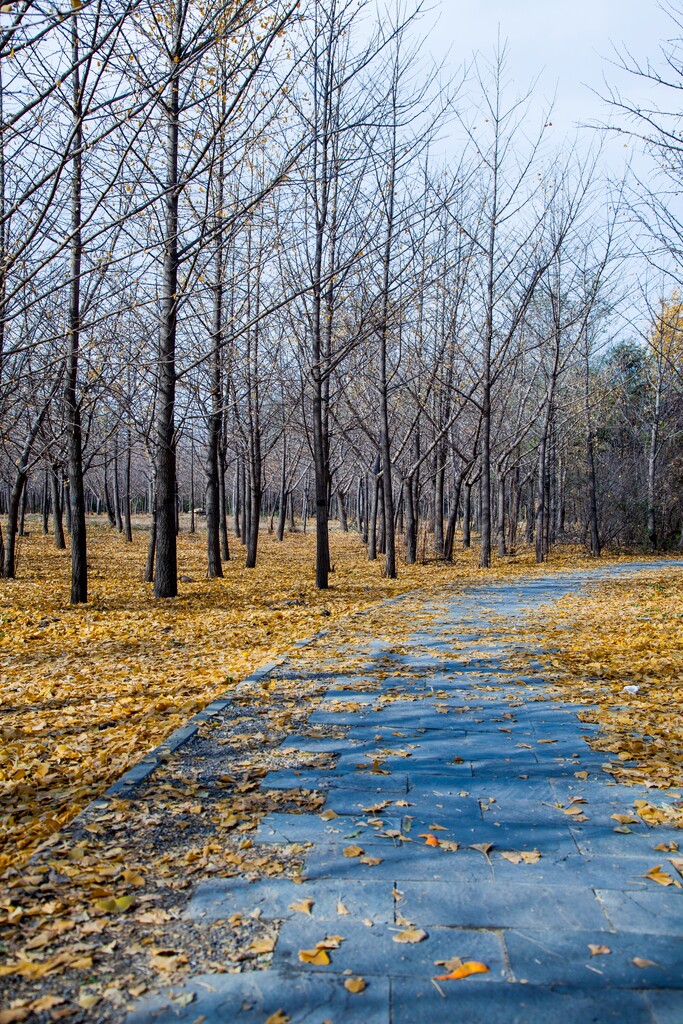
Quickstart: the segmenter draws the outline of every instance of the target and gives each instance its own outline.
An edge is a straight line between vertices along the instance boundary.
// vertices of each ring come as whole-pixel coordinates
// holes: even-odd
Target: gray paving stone
[[[290,905],[305,899],[313,899],[312,920],[330,922],[337,928],[346,918],[337,911],[338,902],[342,902],[351,916],[358,919],[369,918],[377,923],[394,924],[394,905],[393,884],[389,881],[346,880],[343,885],[336,879],[317,880],[315,887],[305,883],[298,884],[288,879],[272,879],[250,883],[243,879],[212,879],[198,883],[185,915],[190,920],[221,921],[236,912],[246,916],[258,909],[263,920],[286,920],[300,913],[290,909]]]
[[[600,932],[608,931],[610,924],[592,890],[574,887],[544,886],[526,882],[463,882],[456,887],[444,882],[424,881],[420,884],[404,879],[399,874],[395,886],[404,893],[403,911],[407,917],[425,926],[449,926],[495,928],[523,928],[543,930],[594,928]]]
[[[415,1024],[422,1021],[432,1024],[652,1024],[652,1016],[644,996],[640,993],[570,989],[560,990],[537,986],[517,984],[485,985],[486,975],[477,975],[464,981],[439,982],[443,997],[429,980],[397,979],[391,983],[393,1013],[392,1024]]]
[[[673,941],[668,936],[621,933],[607,935],[590,931],[530,931],[514,930],[505,933],[505,941],[511,967],[515,977],[534,984],[575,986],[579,988],[631,988],[658,987],[679,988],[683,986],[683,940]],[[604,945],[611,950],[610,954],[592,956],[588,944]],[[656,966],[638,967],[632,962],[635,957],[653,961]]]
[[[638,933],[645,935],[665,935],[680,938],[683,931],[683,891],[671,887],[659,892],[626,892],[598,889],[596,893],[613,927],[619,932]]]
[[[350,994],[344,989],[344,976],[332,974],[326,977],[319,974],[292,973],[270,970],[233,975],[227,974],[198,976],[180,988],[173,989],[175,995],[194,994],[194,1000],[185,1007],[162,995],[142,1000],[137,1009],[127,1016],[127,1024],[188,1024],[200,1020],[205,1024],[261,1024],[281,1009],[293,1024],[320,1024],[323,1019],[333,1019],[335,1024],[358,1024],[359,1012],[365,1024],[390,1024],[389,980],[376,977],[370,981],[365,992],[359,995]]]
[[[647,1004],[651,1007],[656,1024],[683,1024],[683,984],[676,991],[668,990],[646,990],[645,997]]]
[[[412,944],[395,942],[393,937],[406,930],[405,926],[374,925],[371,929],[359,921],[347,918],[338,921],[333,932],[327,930],[327,934],[339,935],[344,940],[338,949],[329,950],[331,964],[325,968],[299,962],[299,951],[311,949],[326,938],[326,928],[322,924],[299,915],[296,920],[292,919],[282,928],[273,959],[274,968],[295,969],[304,973],[321,974],[348,971],[367,978],[374,976],[400,976],[427,977],[440,971],[434,962],[458,956],[487,963],[490,968],[489,982],[501,981],[507,976],[501,938],[494,932],[479,930],[436,928],[427,930],[427,940]]]
[[[301,771],[283,770],[269,772],[261,782],[261,789],[299,789],[322,790],[327,788],[331,781],[331,771]]]
[[[494,878],[498,881],[532,880],[543,885],[577,886],[595,889],[611,889],[636,892],[651,891],[653,882],[644,878],[644,873],[652,867],[651,857],[641,858],[583,855],[579,853],[559,855],[547,852],[537,863],[516,865],[504,859],[498,851],[493,851],[492,856]]]
[[[379,865],[366,865],[358,858],[348,858],[343,855],[344,844],[313,848],[306,859],[305,876],[312,881],[321,878],[376,880],[380,879],[443,880],[460,884],[467,880],[473,885],[492,879],[491,868],[481,855],[472,851],[459,851],[454,853],[426,846],[420,842],[395,845],[387,840],[385,846],[372,846],[355,840],[351,845],[358,845],[371,856],[382,858]]]

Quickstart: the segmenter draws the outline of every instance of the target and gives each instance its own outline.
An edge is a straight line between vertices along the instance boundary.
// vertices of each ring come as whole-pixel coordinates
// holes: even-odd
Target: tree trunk
[[[219,505],[219,524],[220,546],[220,554],[221,560],[225,562],[230,561],[230,553],[226,503],[226,487],[225,458],[223,452],[220,453],[218,469],[219,469],[219,487],[218,491]]]
[[[262,496],[260,454],[253,450],[250,454],[250,468],[249,476],[250,480],[249,509],[249,529],[247,541],[247,553],[246,568],[256,568]]]
[[[380,483],[379,474],[379,455],[377,455],[375,461],[373,475],[373,480],[371,510],[369,528],[368,553],[368,559],[372,561],[376,560],[377,556],[377,535],[379,504]]]
[[[156,430],[156,542],[154,595],[158,598],[172,598],[177,596],[177,498],[175,416],[176,374],[176,331],[177,327],[179,254],[178,249],[179,159],[179,98],[182,21],[174,12],[173,45],[169,61],[169,84],[166,102],[167,121],[165,211],[165,227],[160,335],[158,369],[158,388]]]
[[[302,498],[302,525],[303,533],[306,534],[307,530],[308,506],[308,496],[309,490],[308,475],[307,473],[305,480]]]
[[[110,496],[108,476],[108,466],[109,464],[107,456],[105,451],[104,464],[104,486],[103,484],[104,494],[105,506],[109,523],[111,527],[116,527],[116,519]]]
[[[113,463],[114,469],[113,492],[113,497],[116,526],[119,533],[123,533],[123,520],[121,514],[121,504],[119,482],[118,457],[118,436],[116,436],[114,442],[114,459]]]
[[[190,534],[194,534],[196,530],[195,499],[194,472],[194,444],[192,441],[191,446],[190,473],[190,490],[189,507],[190,519],[189,530]]]
[[[52,497],[52,511],[54,542],[56,549],[63,550],[66,546],[62,518],[62,508],[60,492],[59,471],[59,466],[53,465],[50,471],[50,478]]]
[[[152,485],[152,491],[153,495],[151,511],[151,519],[147,551],[145,574],[145,582],[150,583],[154,583],[154,571],[156,548],[157,527],[156,524],[156,511],[155,490],[154,485]]]
[[[281,471],[279,495],[278,510],[278,523],[276,536],[279,543],[283,542],[286,521],[287,501],[286,476],[286,439],[283,433],[283,449],[281,463]]]
[[[241,538],[240,510],[241,506],[241,495],[240,482],[241,472],[239,459],[237,459],[235,469],[233,485],[233,527],[234,533],[237,538]]]
[[[132,533],[131,510],[131,495],[130,491],[132,446],[130,430],[127,431],[127,444],[125,468],[124,481],[124,508],[125,540],[128,543],[132,543],[133,538]]]
[[[538,456],[536,510],[536,562],[541,564],[544,560],[546,543],[546,533],[545,529],[547,514],[546,500],[547,482],[547,447],[550,423],[551,411],[550,403],[548,403],[543,421]]]
[[[405,538],[406,562],[409,566],[415,564],[417,557],[417,524],[415,514],[413,483],[412,475],[403,479],[403,500],[405,512]]]
[[[500,466],[497,471],[497,548],[499,557],[504,557],[507,553],[505,533],[505,506],[506,498],[505,475]]]
[[[348,520],[345,502],[345,493],[339,489],[337,492],[337,510],[340,527],[343,533],[348,533]]]
[[[660,371],[655,392],[655,402],[650,433],[650,440],[648,452],[647,471],[647,509],[646,522],[649,547],[654,550],[657,546],[656,499],[656,469],[661,401],[661,373]]]
[[[79,65],[78,17],[74,13],[71,27],[73,79],[73,162],[71,209],[72,232],[69,298],[67,366],[64,393],[64,403],[67,431],[67,455],[69,487],[71,546],[71,604],[87,603],[87,561],[84,483],[83,479],[81,414],[77,391],[81,320],[80,299],[80,285],[82,254],[81,215],[82,173],[82,100]]]
[[[468,550],[471,546],[471,496],[472,484],[465,482],[465,489],[463,513],[463,548]]]
[[[444,495],[445,467],[442,456],[441,445],[436,448],[436,457],[437,461],[436,468],[434,486],[434,550],[438,557],[444,555],[444,544],[445,544],[443,527],[444,517]]]
[[[452,563],[453,559],[455,534],[459,509],[462,484],[462,477],[457,477],[455,483],[455,491],[451,511],[449,516],[444,544],[444,558],[446,562]]]

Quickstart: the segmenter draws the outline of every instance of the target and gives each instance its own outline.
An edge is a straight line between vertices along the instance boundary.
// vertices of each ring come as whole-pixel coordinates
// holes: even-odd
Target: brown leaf
[[[648,878],[664,886],[669,886],[676,883],[675,882],[672,876],[666,872],[662,870],[661,865],[659,865],[645,873],[644,877]]]
[[[413,944],[421,942],[428,938],[428,933],[421,929],[413,928],[409,928],[401,932],[392,936],[393,941],[397,943],[408,944]]]
[[[364,991],[367,986],[365,980],[361,977],[354,977],[352,978],[347,978],[344,983],[344,986],[346,990],[353,994],[358,994]]]
[[[431,832],[426,834],[420,834],[420,838],[425,838],[425,845],[433,847],[438,847],[440,844],[439,840]]]
[[[365,856],[360,857],[360,863],[369,866],[376,866],[382,863],[382,858],[365,855]]]
[[[362,856],[365,851],[361,848],[352,844],[351,846],[346,847],[343,851],[344,856],[348,858],[357,858]]]
[[[290,904],[288,909],[311,916],[312,916],[311,911],[315,901],[311,898],[303,898]]]
[[[269,936],[254,939],[249,946],[248,949],[255,954],[267,954],[274,951],[276,943],[276,938]]]
[[[264,1024],[289,1024],[291,1019],[284,1011],[280,1009],[273,1014],[268,1017]]]
[[[320,817],[324,822],[330,821],[339,817],[339,816],[333,809],[328,809],[321,814]]]
[[[660,965],[655,962],[645,958],[637,957],[632,958],[632,963],[637,967],[643,969],[650,967],[659,967]]]
[[[669,858],[670,862],[677,872],[683,877],[683,858]]]
[[[494,847],[493,844],[487,843],[482,843],[478,844],[471,844],[469,848],[477,851],[483,854],[486,858],[489,864],[491,864],[490,856],[489,855],[491,851]]]
[[[351,913],[342,901],[338,901],[336,907],[336,913],[339,915],[347,915]]]
[[[311,950],[300,950],[298,955],[300,961],[311,964],[315,966],[326,966],[330,964],[331,960],[327,952],[323,949],[316,948]]]
[[[608,946],[604,945],[593,944],[589,944],[588,947],[592,956],[600,955],[604,955],[611,954],[611,950]]]

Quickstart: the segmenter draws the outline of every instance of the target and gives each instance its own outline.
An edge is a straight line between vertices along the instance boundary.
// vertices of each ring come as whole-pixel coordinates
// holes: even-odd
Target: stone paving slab
[[[513,930],[506,933],[505,941],[511,969],[516,978],[535,984],[571,985],[580,988],[601,988],[605,987],[638,989],[651,986],[661,988],[680,988],[683,977],[683,941],[672,942],[668,936],[646,934],[620,933],[607,935],[594,931],[537,931]],[[589,944],[607,947],[612,951],[608,954],[591,955]],[[652,966],[640,967],[633,962],[638,957],[652,962]]]
[[[393,882],[366,880],[347,880],[342,884],[340,880],[332,878],[317,881],[314,888],[306,882],[299,884],[289,879],[268,880],[251,883],[243,879],[218,879],[200,882],[186,911],[188,919],[223,920],[235,912],[247,917],[258,909],[262,918],[275,920],[290,918],[301,912],[290,909],[292,904],[312,898],[311,920],[341,927],[345,914],[339,914],[338,906],[341,902],[351,916],[358,919],[368,918],[375,923],[388,925],[394,922],[395,896]]]
[[[262,782],[263,789],[319,789],[339,818],[280,813],[268,815],[250,837],[252,844],[308,843],[302,880],[200,879],[185,914],[193,921],[216,921],[253,912],[282,924],[269,969],[196,977],[173,993],[193,996],[188,1005],[172,1001],[172,993],[141,1001],[127,1024],[244,1022],[262,1024],[279,1010],[293,1022],[345,1024],[610,1024],[683,1024],[683,890],[658,886],[644,874],[658,863],[668,869],[666,853],[653,850],[657,843],[681,840],[681,831],[634,822],[629,833],[616,833],[612,814],[626,812],[636,798],[658,799],[650,790],[614,784],[601,768],[609,756],[588,746],[598,727],[577,719],[581,706],[545,701],[542,680],[519,675],[508,667],[506,646],[488,633],[505,619],[577,590],[592,574],[570,573],[513,584],[487,585],[404,613],[407,650],[393,651],[385,640],[369,641],[356,676],[292,657],[271,669],[285,678],[328,682],[329,690],[309,720],[317,734],[289,737],[282,750],[334,754],[334,763],[321,769],[271,771]],[[490,971],[461,981],[434,981],[452,957],[483,961]],[[343,939],[326,967],[301,962],[298,953],[335,934]],[[405,944],[393,940],[409,924],[428,933],[423,941]],[[501,853],[538,850],[536,863],[510,863]],[[366,978],[367,990],[354,996],[343,987],[350,973]],[[428,834],[460,844],[457,852],[426,843]],[[635,566],[601,567],[602,578],[631,571]],[[290,907],[306,897],[313,900],[310,917]],[[611,954],[590,956],[590,943],[610,947]],[[564,813],[575,802],[587,820]],[[655,966],[636,966],[638,956]],[[353,845],[365,852],[349,857]]]
[[[447,960],[457,955],[468,959],[486,962],[490,967],[490,973],[485,976],[484,983],[502,982],[507,974],[504,951],[500,936],[494,932],[478,929],[434,927],[427,930],[427,939],[414,944],[398,943],[393,939],[407,929],[402,927],[377,925],[370,928],[361,921],[343,921],[338,924],[338,931],[344,940],[339,948],[330,950],[331,966],[321,967],[300,963],[298,956],[300,950],[312,949],[331,932],[319,923],[300,916],[283,929],[273,959],[274,967],[295,969],[303,974],[325,974],[332,970],[350,973],[363,978],[412,976],[418,978],[433,976],[441,971],[435,962]]]
[[[396,979],[391,986],[392,1008],[392,1024],[414,1024],[425,1021],[434,1024],[544,1024],[653,1024],[652,1014],[644,995],[636,992],[607,990],[603,992],[573,988],[561,990],[555,988],[516,984],[465,988],[458,982],[440,983],[444,996],[428,980],[417,983],[412,979]]]
[[[683,893],[679,891],[638,892],[597,889],[596,893],[614,929],[620,932],[632,932],[645,935],[665,935],[670,936],[680,942],[683,929]],[[683,987],[683,971],[680,979]]]
[[[318,1024],[334,1015],[334,1024],[358,1024],[360,1018],[366,1024],[390,1024],[389,980],[375,977],[362,995],[353,995],[345,990],[343,975],[308,974],[298,971],[294,974],[273,970],[240,974],[204,975],[175,990],[179,996],[193,994],[193,1001],[187,1007],[162,996],[142,1000],[138,1007],[127,1019],[129,1024],[194,1024],[199,1020],[208,1024],[263,1024],[271,1016],[285,1009],[291,1024]]]
[[[589,888],[552,886],[547,888],[538,883],[525,881],[466,882],[453,886],[448,882],[422,881],[419,885],[412,881],[404,881],[399,878],[395,886],[403,893],[402,913],[425,926],[446,925],[456,922],[463,927],[512,929],[527,928],[542,930],[569,930],[591,927],[601,932],[609,929],[610,925],[594,892]]]

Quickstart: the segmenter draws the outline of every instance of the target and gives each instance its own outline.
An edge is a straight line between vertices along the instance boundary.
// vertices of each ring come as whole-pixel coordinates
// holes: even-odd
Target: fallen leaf
[[[89,1010],[91,1009],[99,1003],[101,998],[99,995],[82,992],[79,995],[77,1000],[78,1004],[82,1009]]]
[[[186,992],[172,998],[172,1002],[176,1005],[183,1007],[190,1005],[196,998],[196,992]]]
[[[360,863],[369,866],[376,866],[382,863],[382,858],[371,856],[365,856],[360,857]]]
[[[355,977],[353,978],[347,978],[344,983],[344,986],[346,990],[353,994],[358,994],[364,991],[367,986],[365,980],[361,977]]]
[[[262,938],[258,938],[252,941],[248,948],[252,952],[256,954],[267,954],[272,952],[275,948],[276,942],[275,938],[266,936]]]
[[[284,1011],[280,1009],[273,1014],[268,1017],[264,1024],[289,1024],[291,1019]]]
[[[46,995],[37,999],[30,1004],[30,1008],[32,1012],[37,1013],[50,1010],[57,1006],[64,1004],[65,1000],[66,999],[51,995]]]
[[[345,848],[343,851],[344,856],[348,858],[354,858],[361,857],[365,851],[361,848],[357,846],[352,845]]]
[[[592,956],[600,955],[604,955],[611,954],[611,950],[608,946],[604,945],[593,944],[589,944],[588,947]]]
[[[644,877],[648,878],[664,886],[669,886],[676,883],[671,875],[661,869],[661,865],[658,865],[645,873]]]
[[[465,978],[475,974],[483,973],[487,973],[491,970],[487,965],[476,961],[466,961],[449,973],[436,976],[436,980],[440,981],[451,980],[457,980]]]
[[[441,849],[445,850],[449,852],[455,852],[459,849],[459,845],[457,842],[449,840],[441,840],[439,844]]]
[[[290,904],[288,909],[311,916],[312,916],[311,911],[315,901],[311,898],[303,898]]]
[[[336,907],[336,913],[339,915],[347,915],[351,913],[342,901],[338,901]]]
[[[330,809],[324,811],[320,816],[321,820],[325,822],[338,818],[339,816],[334,810]]]
[[[124,913],[133,905],[135,898],[131,893],[117,898],[113,897],[98,899],[94,901],[94,905],[97,910],[102,913]]]
[[[670,862],[677,872],[683,877],[683,858],[669,858]]]
[[[397,943],[408,944],[413,944],[421,942],[428,938],[428,933],[422,929],[410,928],[392,936],[393,941]]]
[[[660,965],[655,962],[645,958],[637,957],[632,958],[632,963],[637,967],[643,969],[650,967],[659,967]]]
[[[425,838],[425,845],[433,847],[438,847],[440,844],[438,839],[431,832],[426,834],[420,834],[420,838]]]
[[[150,951],[151,955],[151,964],[156,969],[165,972],[169,972],[173,971],[179,966],[187,963],[187,957],[180,951],[169,949],[154,949]]]
[[[494,847],[493,844],[487,843],[481,843],[479,844],[474,844],[470,845],[470,849],[472,849],[483,854],[487,860],[490,865],[491,863],[489,854]]]
[[[327,952],[323,949],[316,948],[312,950],[300,950],[298,955],[300,961],[311,964],[315,966],[326,966],[330,964],[331,960]]]

